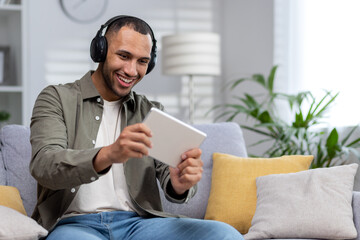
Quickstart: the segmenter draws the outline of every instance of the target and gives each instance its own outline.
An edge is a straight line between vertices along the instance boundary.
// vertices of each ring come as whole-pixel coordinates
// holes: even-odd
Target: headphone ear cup
[[[107,52],[107,42],[106,37],[102,36],[96,36],[92,41],[90,47],[90,53],[91,57],[94,62],[104,62],[106,58]]]
[[[151,58],[149,63],[148,66],[146,74],[150,73],[153,69],[155,66],[157,59],[156,49],[152,50],[151,54]]]

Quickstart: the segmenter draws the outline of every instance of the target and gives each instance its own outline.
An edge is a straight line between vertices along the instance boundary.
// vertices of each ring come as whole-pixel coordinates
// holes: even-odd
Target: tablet
[[[143,122],[151,130],[152,134],[151,140],[152,144],[152,148],[149,149],[149,156],[154,158],[175,168],[181,161],[181,155],[187,151],[194,148],[198,148],[206,137],[206,134],[187,124],[160,110],[156,108],[151,108],[150,112],[148,113]]]

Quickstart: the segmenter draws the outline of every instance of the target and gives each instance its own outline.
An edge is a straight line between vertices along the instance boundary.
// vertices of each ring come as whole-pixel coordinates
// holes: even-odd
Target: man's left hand
[[[190,150],[181,155],[182,161],[176,168],[169,167],[170,171],[170,176],[172,185],[175,192],[180,195],[184,194],[188,190],[198,182],[199,182],[202,176],[203,168],[203,163],[201,159],[201,151],[198,147]]]

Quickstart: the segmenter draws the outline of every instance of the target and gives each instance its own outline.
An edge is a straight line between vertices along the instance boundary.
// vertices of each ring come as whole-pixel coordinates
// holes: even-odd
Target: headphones
[[[103,33],[104,29],[109,27],[111,24],[117,20],[124,18],[131,18],[139,20],[146,24],[149,27],[151,35],[153,46],[152,44],[151,54],[151,58],[148,64],[148,66],[146,74],[147,74],[152,71],[152,70],[155,66],[157,59],[157,51],[156,40],[153,32],[150,26],[144,21],[138,18],[131,16],[124,15],[120,15],[112,18],[108,20],[105,24],[101,25],[101,26],[96,35],[92,40],[91,42],[90,49],[90,55],[93,61],[96,62],[103,62],[107,59],[106,58],[108,47],[108,45],[107,40]]]

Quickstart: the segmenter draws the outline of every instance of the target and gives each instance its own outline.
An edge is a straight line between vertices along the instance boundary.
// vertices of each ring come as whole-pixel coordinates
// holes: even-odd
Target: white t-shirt
[[[113,164],[110,170],[104,175],[97,180],[88,184],[81,185],[76,195],[63,217],[67,217],[80,214],[93,213],[108,211],[114,211],[118,210],[127,211],[134,211],[134,206],[133,206],[128,192],[123,168],[123,164],[117,163],[119,164]],[[95,148],[109,145],[115,142],[120,134],[121,119],[120,112],[120,101],[109,102],[104,100],[103,114],[96,141]]]

